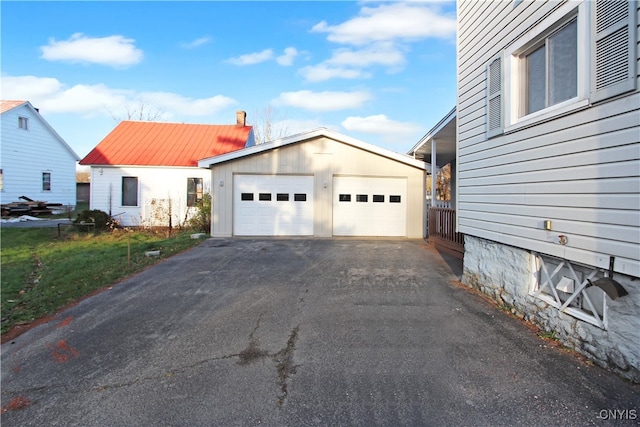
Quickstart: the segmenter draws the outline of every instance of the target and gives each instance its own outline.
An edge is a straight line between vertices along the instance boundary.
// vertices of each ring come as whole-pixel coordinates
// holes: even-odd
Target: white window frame
[[[29,129],[29,119],[28,117],[20,116],[18,118],[18,128],[23,130],[28,131]]]
[[[48,192],[52,191],[52,172],[50,171],[43,171],[41,177],[42,175],[42,191],[44,192]],[[45,182],[48,183],[48,188],[45,188]],[[49,181],[45,181],[45,176],[47,176]]]
[[[523,115],[523,107],[524,87],[526,76],[524,55],[555,31],[576,17],[577,29],[577,39],[579,44],[584,43],[590,46],[590,6],[588,1],[580,0],[570,0],[522,36],[506,49],[504,59],[504,74],[506,81],[504,88],[504,119],[505,133],[519,129],[564,114],[587,107],[589,103],[590,81],[590,64],[589,49],[582,49],[578,45],[577,54],[577,96],[568,100],[552,105],[530,114]]]

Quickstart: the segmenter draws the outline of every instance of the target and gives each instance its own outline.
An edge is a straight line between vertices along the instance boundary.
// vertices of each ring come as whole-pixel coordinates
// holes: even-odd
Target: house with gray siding
[[[510,307],[512,312],[554,333],[561,341],[603,365],[634,381],[640,381],[640,94],[638,88],[638,2],[614,1],[508,1],[490,2],[462,0],[458,4],[458,73],[456,191],[457,231],[465,235],[463,281]]]
[[[76,203],[76,185],[75,168],[79,157],[65,141],[28,101],[0,101],[0,123],[1,127],[0,138],[0,199],[3,204],[19,201],[21,196],[36,200],[52,203],[59,203],[73,208]]]

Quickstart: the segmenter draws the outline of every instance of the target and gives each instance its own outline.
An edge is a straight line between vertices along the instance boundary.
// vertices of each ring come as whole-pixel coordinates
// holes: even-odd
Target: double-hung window
[[[42,190],[45,191],[51,191],[51,173],[49,172],[43,172],[42,175]]]
[[[519,35],[502,51],[488,60],[486,67],[486,137],[490,138],[563,115],[609,98],[634,90],[636,86],[636,2],[608,0],[569,0],[558,4],[546,17]],[[517,3],[514,7],[523,8],[525,3]]]
[[[192,207],[197,206],[203,199],[203,178],[187,178],[187,206]]]
[[[577,18],[574,18],[534,46],[531,50],[521,55],[519,60],[523,62],[524,75],[521,84],[523,105],[521,107],[522,115],[527,115],[578,96],[577,31]]]
[[[122,177],[122,206],[138,206],[138,177]]]

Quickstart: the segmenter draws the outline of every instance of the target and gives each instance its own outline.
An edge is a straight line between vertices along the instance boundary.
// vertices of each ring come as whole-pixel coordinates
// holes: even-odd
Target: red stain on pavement
[[[56,325],[56,329],[67,326],[73,321],[73,316],[68,316],[65,318]]]
[[[5,406],[0,409],[0,413],[5,413],[9,411],[19,410],[24,408],[32,403],[28,398],[20,396],[12,398],[10,402]]]
[[[47,345],[48,348],[51,349],[51,355],[56,363],[64,363],[68,362],[71,358],[75,358],[79,356],[79,352],[74,348],[68,345],[67,340],[60,340],[55,346],[51,345]]]

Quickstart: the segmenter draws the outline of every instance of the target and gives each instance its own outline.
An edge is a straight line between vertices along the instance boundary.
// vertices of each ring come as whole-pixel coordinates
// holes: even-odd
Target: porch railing
[[[430,207],[428,213],[428,228],[429,234],[428,236],[429,242],[433,244],[440,250],[458,258],[462,259],[464,255],[464,235],[455,231],[456,219],[456,213],[455,209],[448,208]]]

